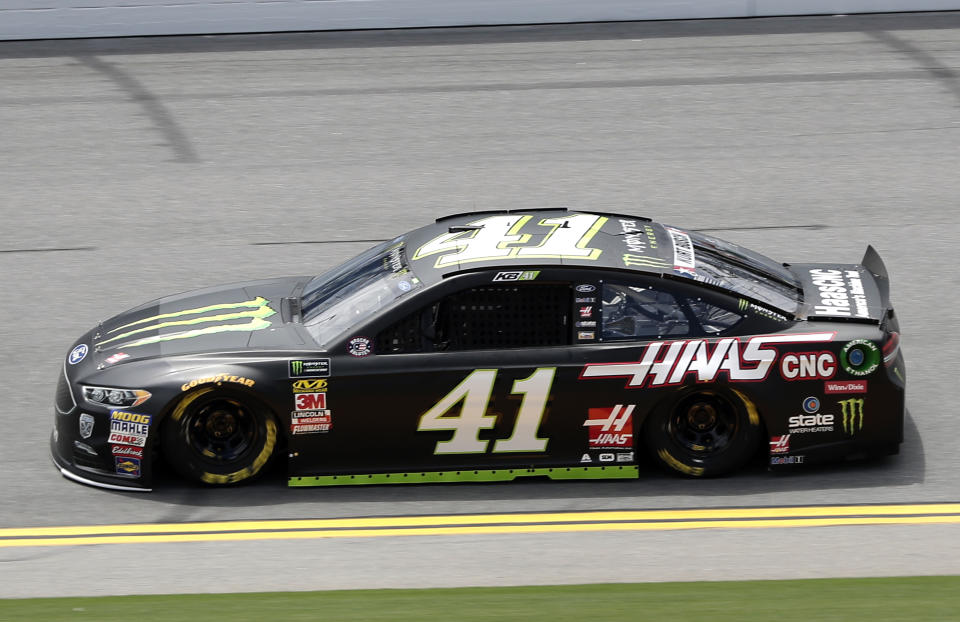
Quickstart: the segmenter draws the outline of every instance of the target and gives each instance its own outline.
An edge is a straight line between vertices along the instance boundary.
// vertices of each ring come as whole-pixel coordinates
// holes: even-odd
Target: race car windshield
[[[696,280],[721,287],[792,314],[797,314],[802,290],[800,283],[790,271],[780,264],[764,256],[729,242],[695,232],[689,232],[695,255],[695,276],[689,275]]]
[[[372,248],[330,271],[311,280],[305,288],[301,300],[303,323],[317,343],[324,346],[349,328],[368,319],[381,310],[393,304],[396,300],[422,286],[420,282],[409,270],[404,255],[401,237]]]

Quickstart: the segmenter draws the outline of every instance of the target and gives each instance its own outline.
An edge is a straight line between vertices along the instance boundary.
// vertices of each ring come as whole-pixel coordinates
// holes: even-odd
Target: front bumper
[[[88,485],[117,490],[150,491],[150,473],[149,445],[142,448],[130,448],[118,445],[112,445],[108,442],[110,431],[110,412],[105,409],[96,410],[83,408],[75,397],[64,367],[58,382],[54,415],[54,425],[51,437],[51,452],[54,464],[66,478]],[[86,423],[81,427],[81,415]],[[131,449],[140,456],[131,455]]]

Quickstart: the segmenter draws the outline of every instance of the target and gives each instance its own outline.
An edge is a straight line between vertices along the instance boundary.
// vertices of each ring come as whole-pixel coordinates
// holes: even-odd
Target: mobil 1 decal
[[[826,343],[833,340],[836,332],[823,332],[791,335],[759,335],[743,341],[738,338],[725,338],[714,341],[702,339],[654,342],[642,347],[642,354],[636,361],[588,364],[581,370],[580,379],[625,377],[627,388],[654,387],[679,385],[689,381],[709,382],[724,378],[732,382],[756,382],[766,380],[774,369],[785,380],[820,380],[833,377],[837,366],[834,354],[827,352],[793,352],[797,345]]]

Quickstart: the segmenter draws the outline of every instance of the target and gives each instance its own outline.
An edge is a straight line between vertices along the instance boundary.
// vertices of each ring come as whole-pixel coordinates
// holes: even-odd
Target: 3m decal
[[[594,448],[619,448],[632,447],[633,443],[632,415],[635,405],[617,405],[611,408],[588,408],[588,418],[583,425],[589,428],[589,447]]]
[[[857,376],[864,376],[870,374],[878,368],[881,358],[880,348],[872,341],[865,339],[857,339],[844,345],[840,354],[840,359],[843,369],[849,374]]]
[[[851,398],[837,402],[841,408],[843,430],[846,436],[854,436],[858,430],[862,430],[864,423],[864,399],[858,398]]]
[[[790,449],[790,434],[785,434],[787,435],[772,436],[769,442],[771,454],[778,454],[789,453]]]
[[[213,383],[220,384],[226,382],[240,384],[244,386],[251,387],[255,384],[254,380],[234,375],[221,374],[195,379],[181,385],[181,390],[186,391],[202,384]]]
[[[327,390],[328,382],[326,379],[308,379],[306,380],[298,380],[292,383],[292,389],[294,393],[323,392]]]
[[[834,332],[791,335],[765,335],[752,337],[744,344],[737,338],[725,338],[712,343],[703,339],[657,342],[646,345],[639,361],[608,363],[586,364],[579,378],[596,378],[629,377],[625,387],[632,388],[676,385],[683,383],[688,375],[692,374],[698,382],[714,381],[723,374],[732,382],[762,381],[766,379],[779,354],[774,346],[784,344],[830,342],[835,336]]]
[[[814,314],[819,316],[860,317],[869,317],[869,312],[861,278],[858,270],[851,270],[843,271],[835,269],[810,269],[809,273],[813,284],[817,289],[820,297],[819,304],[814,305]]]
[[[450,439],[437,442],[434,454],[454,454],[485,453],[490,441],[479,439],[480,430],[494,428],[497,416],[487,414],[498,369],[479,369],[472,372],[459,384],[431,408],[421,416],[417,431],[454,431]],[[544,452],[549,439],[537,437],[537,433],[544,415],[556,368],[538,368],[528,378],[514,381],[511,393],[523,395],[512,434],[509,438],[496,440],[493,449],[493,453],[518,452]],[[457,404],[462,404],[458,416],[446,416]]]
[[[296,359],[288,361],[288,376],[291,378],[325,378],[330,376],[331,364],[329,358],[322,359]]]
[[[531,223],[533,216],[503,215],[484,218],[466,224],[467,229],[441,235],[423,245],[413,254],[412,261],[439,254],[434,265],[437,268],[474,262],[503,259],[549,258],[595,260],[601,255],[601,249],[588,247],[589,242],[602,227],[608,218],[589,214],[573,214],[568,216],[539,219],[536,223]]]
[[[162,314],[135,321],[111,330],[107,334],[120,333],[98,343],[98,347],[128,338],[138,334],[175,327],[185,327],[208,324],[201,328],[174,331],[136,339],[113,347],[122,348],[130,348],[144,345],[226,332],[250,332],[268,328],[272,324],[265,319],[276,314],[266,299],[259,297],[244,302],[218,304]],[[203,314],[234,309],[250,309],[209,315]],[[186,319],[173,319],[187,316],[199,316]],[[231,323],[237,320],[249,320],[241,323]]]
[[[855,394],[866,393],[868,385],[866,380],[855,380],[851,381],[827,381],[824,385],[824,393],[829,394],[846,393]]]
[[[68,360],[69,364],[74,365],[80,362],[85,358],[87,354],[89,349],[86,344],[81,344],[74,347],[71,351],[68,356]]]
[[[302,393],[295,394],[295,409],[298,411],[321,410],[326,409],[326,393],[320,392]]]
[[[501,271],[496,274],[493,279],[493,282],[501,282],[528,281],[535,280],[540,273],[540,271]]]

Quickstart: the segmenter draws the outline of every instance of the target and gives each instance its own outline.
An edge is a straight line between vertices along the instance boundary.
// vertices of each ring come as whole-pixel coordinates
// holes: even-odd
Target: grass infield
[[[699,582],[479,588],[333,591],[23,599],[0,600],[0,620],[129,622],[198,620],[230,622],[272,620],[374,621],[378,620],[409,621],[437,620],[463,622],[500,620],[593,622],[612,620],[685,622],[690,621],[846,621],[850,620],[891,621],[957,620],[960,616],[960,576],[928,577],[723,582]]]

